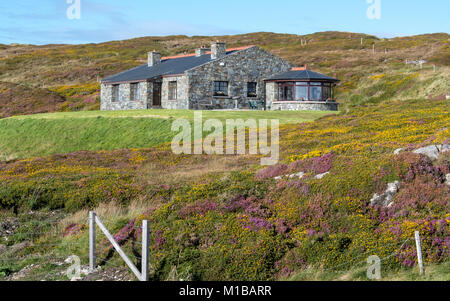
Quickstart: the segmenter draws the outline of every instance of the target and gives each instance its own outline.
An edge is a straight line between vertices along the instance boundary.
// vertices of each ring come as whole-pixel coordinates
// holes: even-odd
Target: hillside
[[[47,104],[49,100],[41,93],[42,89],[49,90],[63,97],[66,102],[56,107],[57,111],[95,110],[99,108],[99,79],[145,63],[147,51],[156,50],[167,56],[191,52],[201,45],[208,45],[213,41],[219,39],[227,42],[228,47],[237,47],[247,45],[257,45],[298,65],[308,64],[313,70],[338,77],[342,81],[337,95],[340,102],[346,104],[367,102],[369,96],[384,100],[390,97],[406,99],[411,98],[442,98],[448,91],[447,83],[450,63],[449,35],[444,33],[389,39],[381,39],[363,34],[339,32],[323,32],[303,36],[262,32],[235,36],[201,37],[171,36],[165,37],[148,37],[97,44],[75,45],[47,45],[43,46],[23,45],[8,46],[0,50],[0,81],[17,84],[27,90],[36,88],[36,102]],[[11,115],[35,113],[28,105],[26,97],[22,98],[22,93],[17,88],[12,100],[6,99],[15,105],[4,106],[6,96],[0,93],[0,118]],[[426,59],[425,70],[420,71],[418,66],[404,64],[406,60]],[[377,96],[377,91],[386,85],[388,91]],[[416,95],[404,91],[413,86]],[[372,45],[375,45],[375,54],[372,54]],[[432,65],[436,65],[437,71],[433,72]],[[371,91],[370,95],[364,94],[367,89]],[[13,99],[20,99],[23,103],[17,102]],[[396,89],[399,84],[401,89]]]
[[[95,211],[135,264],[140,264],[141,220],[150,220],[150,277],[154,280],[366,280],[367,257],[377,255],[381,259],[383,280],[449,280],[450,244],[450,159],[449,152],[443,152],[435,159],[413,152],[423,147],[450,143],[450,107],[447,99],[449,72],[448,33],[385,40],[361,34],[327,32],[304,36],[265,33],[220,37],[232,46],[258,44],[300,65],[306,62],[315,70],[337,75],[342,79],[338,99],[343,105],[339,114],[301,112],[205,112],[207,116],[221,119],[247,117],[280,119],[280,163],[264,169],[260,164],[260,156],[248,155],[235,156],[175,155],[168,144],[171,119],[182,117],[192,121],[192,112],[158,110],[122,112],[67,112],[10,117],[0,121],[0,280],[65,280],[66,259],[76,253],[85,269],[88,262],[88,210]],[[84,108],[83,97],[98,97],[96,78],[139,64],[148,49],[160,50],[166,55],[188,51],[215,38],[174,36],[85,45],[9,46],[0,51],[0,79],[6,86],[23,91],[15,85],[24,84],[61,104],[63,111],[95,109],[98,99]],[[83,280],[112,279],[135,279],[101,233],[97,239],[97,258],[101,269]],[[426,277],[418,276],[414,235],[419,230],[422,240]],[[370,202],[375,194],[382,195],[391,183],[397,183],[390,205]],[[421,58],[436,64],[436,73],[428,62],[421,71],[418,66],[405,65],[405,58],[413,60]],[[2,109],[6,116],[18,110],[9,106]],[[19,97],[14,100],[31,114],[35,108],[23,106]],[[30,102],[35,92],[24,90]],[[308,46],[302,46],[300,39],[308,39]],[[372,56],[372,42],[378,51]],[[48,102],[36,100],[41,106]]]
[[[142,219],[149,219],[152,225],[151,246],[152,279],[240,280],[297,279],[337,279],[354,269],[361,268],[362,256],[375,254],[383,259],[383,274],[401,274],[413,280],[415,260],[413,234],[415,230],[421,231],[426,265],[442,271],[436,264],[448,262],[449,257],[450,215],[449,190],[444,175],[450,173],[450,159],[447,152],[434,162],[410,151],[425,145],[448,141],[450,117],[448,101],[393,100],[352,110],[347,114],[324,117],[312,123],[282,125],[281,131],[281,162],[278,166],[262,169],[256,156],[176,156],[166,147],[110,151],[85,151],[47,157],[0,163],[0,198],[3,209],[3,228],[17,225],[8,236],[6,251],[1,257],[0,265],[6,277],[34,264],[24,279],[62,280],[60,272],[67,265],[62,262],[71,254],[80,255],[83,263],[87,263],[88,241],[87,220],[88,208],[95,209],[129,254],[140,255],[136,247],[139,243],[138,227]],[[371,206],[370,200],[374,193],[380,193],[395,179],[402,183],[391,207]],[[117,254],[111,257],[109,245],[100,237],[98,255],[106,272],[123,264]],[[307,177],[275,181],[273,177],[304,171]],[[406,148],[403,153],[394,156],[394,150],[400,147]],[[447,280],[448,274],[437,273],[434,277]],[[314,176],[325,172],[330,174],[319,180]]]

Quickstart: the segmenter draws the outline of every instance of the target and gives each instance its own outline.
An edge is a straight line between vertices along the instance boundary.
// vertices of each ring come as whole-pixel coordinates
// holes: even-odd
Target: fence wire
[[[367,256],[376,255],[374,251],[366,251],[346,262],[326,268],[320,267],[321,270],[328,271],[335,273],[347,273],[354,269],[362,264],[367,264],[367,259],[365,260],[355,262],[355,260]],[[2,263],[11,264],[17,262],[29,260],[31,261],[38,260],[61,260],[64,262],[60,265],[68,264],[64,261],[70,256],[62,256],[47,254],[41,256],[39,255],[19,257],[0,257],[0,269]],[[63,241],[58,243],[46,242],[41,242],[36,241],[31,243],[28,247],[38,248],[41,247],[54,247],[63,246],[80,247],[89,248],[86,245],[86,241]],[[378,245],[376,249],[386,249],[396,245],[401,247],[396,248],[394,252],[384,257],[380,258],[380,262],[384,262],[397,255],[400,254],[404,246],[410,241],[414,241],[416,238],[407,238],[407,240],[383,245]],[[56,225],[52,225],[50,231],[45,231],[37,230],[30,234],[15,234],[23,238],[30,238],[31,242],[36,236],[36,234],[49,235],[60,235],[64,233]],[[97,232],[106,238],[102,241],[96,241],[96,249],[103,249],[105,252],[105,245],[113,247],[111,243],[107,238],[102,231]],[[119,265],[111,261],[112,257],[104,259],[104,267],[111,266],[115,268],[127,269],[125,262]],[[33,277],[43,276],[45,278],[53,277],[59,275],[64,275],[65,271],[60,271],[52,273],[32,274]],[[142,257],[134,254],[126,254],[133,261],[141,262]],[[143,242],[129,240],[124,243],[130,243],[141,248]],[[319,262],[323,263],[328,256],[324,255]],[[86,224],[89,225],[89,219],[86,219]],[[114,251],[113,256],[117,254],[113,249],[109,249]],[[346,266],[350,267],[347,269],[341,269]],[[49,227],[49,223],[42,223]]]

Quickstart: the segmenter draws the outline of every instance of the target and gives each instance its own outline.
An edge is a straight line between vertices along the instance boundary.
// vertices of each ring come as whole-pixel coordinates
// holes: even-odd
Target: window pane
[[[331,87],[323,87],[323,100],[327,100],[331,98]]]
[[[255,82],[250,82],[248,83],[247,84],[247,96],[250,97],[257,97],[257,83]]]
[[[112,97],[112,101],[116,102],[119,101],[119,97],[120,93],[119,92],[119,85],[113,85]]]
[[[290,101],[288,100],[293,100],[293,86],[285,86],[284,89],[284,99]]]
[[[310,87],[310,100],[316,101],[321,100],[322,100],[322,88],[318,86],[314,86]]]
[[[308,99],[308,87],[306,86],[296,86],[296,100],[299,101],[303,101]]]
[[[310,85],[313,86],[320,86],[323,85],[319,82],[311,82]]]
[[[139,99],[139,83],[134,83],[130,85],[130,99],[131,101],[135,101]]]
[[[169,100],[176,100],[177,98],[177,82],[175,81],[171,81],[173,82],[169,82]]]
[[[221,81],[217,81],[215,82],[214,83],[214,96],[227,96],[228,94],[228,82]]]

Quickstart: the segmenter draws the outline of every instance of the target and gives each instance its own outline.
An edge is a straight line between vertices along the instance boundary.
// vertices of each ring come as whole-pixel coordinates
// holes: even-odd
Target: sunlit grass
[[[141,110],[137,111],[96,111],[68,112],[22,116],[0,120],[0,160],[18,159],[56,154],[63,154],[83,150],[95,151],[100,150],[112,150],[130,148],[148,148],[157,146],[171,141],[176,133],[171,131],[172,122],[177,119],[183,118],[192,122],[194,118],[194,111],[180,110]],[[292,124],[311,121],[336,112],[305,111],[301,112],[286,112],[278,111],[274,112],[254,111],[203,111],[203,120],[210,119],[218,119],[222,121],[229,119],[278,119],[281,124]]]

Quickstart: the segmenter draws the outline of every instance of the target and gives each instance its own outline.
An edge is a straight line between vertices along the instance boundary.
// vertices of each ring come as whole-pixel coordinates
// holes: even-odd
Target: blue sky
[[[71,19],[67,18],[68,1],[73,3],[78,0],[1,0],[0,5],[0,43],[6,44],[15,43],[45,44],[52,43],[92,43],[146,36],[156,36],[176,34],[189,35],[224,35],[264,31],[282,33],[304,34],[332,30],[358,32],[372,34],[382,37],[391,37],[440,32],[449,32],[450,24],[448,14],[450,7],[449,0],[310,0],[189,0],[158,1],[154,0],[81,0],[81,19]],[[381,19],[368,19],[367,10],[375,1],[381,1]]]

